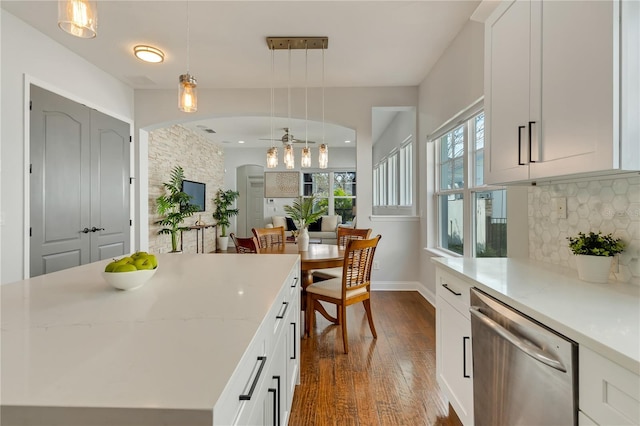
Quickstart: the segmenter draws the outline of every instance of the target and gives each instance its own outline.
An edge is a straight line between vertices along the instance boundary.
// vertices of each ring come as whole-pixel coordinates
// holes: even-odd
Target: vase
[[[228,247],[228,241],[229,237],[227,236],[220,236],[218,237],[217,238],[217,250],[222,252],[227,251]]]
[[[609,279],[609,275],[612,263],[612,257],[608,256],[576,255],[576,263],[578,272],[578,276],[581,280],[596,283],[606,283]]]
[[[308,229],[306,228],[302,228],[298,236],[297,241],[299,251],[308,251],[309,239]]]

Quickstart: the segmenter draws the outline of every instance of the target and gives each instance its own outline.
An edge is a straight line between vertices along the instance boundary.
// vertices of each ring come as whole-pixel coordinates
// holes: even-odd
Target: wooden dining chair
[[[252,232],[257,239],[259,248],[269,248],[275,246],[282,246],[286,243],[285,234],[285,227],[274,227],[272,228],[252,228]]]
[[[343,227],[338,227],[337,234],[337,244],[341,249],[345,249],[348,241],[355,240],[368,239],[372,233],[372,229]],[[340,278],[342,275],[342,267],[338,267],[336,268],[328,268],[320,270],[313,270],[312,275],[314,281],[324,280],[336,278]]]
[[[313,307],[316,302],[322,301],[336,305],[338,322],[341,326],[344,350],[345,354],[348,353],[348,342],[346,318],[346,307],[359,302],[363,303],[373,337],[378,338],[373,321],[370,303],[370,278],[373,261],[376,249],[381,236],[379,235],[371,239],[355,240],[348,241],[345,251],[342,277],[316,282],[306,288],[306,307]],[[313,329],[315,318],[315,309],[307,309],[306,316],[309,326],[309,332]]]
[[[245,254],[252,253],[259,253],[258,241],[254,236],[250,237],[243,238],[241,237],[237,237],[234,233],[230,233],[230,236],[235,246],[237,253]]]

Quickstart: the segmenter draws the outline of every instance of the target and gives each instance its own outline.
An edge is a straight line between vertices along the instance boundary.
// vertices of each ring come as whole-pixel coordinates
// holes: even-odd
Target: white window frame
[[[409,137],[401,146],[399,152],[400,161],[399,170],[400,175],[399,178],[399,206],[412,206],[413,202],[413,148],[412,137]]]
[[[476,185],[475,162],[471,160],[476,152],[474,143],[475,139],[469,136],[474,132],[474,120],[476,116],[484,112],[481,100],[444,125],[429,137],[429,141],[435,143],[435,166],[433,171],[435,184],[433,208],[435,209],[434,215],[436,222],[436,249],[454,257],[476,257],[476,228],[475,203],[476,193],[505,189],[499,186]],[[463,188],[457,188],[441,189],[441,138],[461,126],[464,126],[465,135],[463,162],[463,177],[464,183]],[[440,196],[462,194],[463,200],[463,254],[456,253],[443,247],[442,240]],[[485,140],[483,147],[487,145]]]

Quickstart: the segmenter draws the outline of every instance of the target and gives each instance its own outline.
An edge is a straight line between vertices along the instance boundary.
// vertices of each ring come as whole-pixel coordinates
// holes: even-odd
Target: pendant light
[[[287,142],[285,146],[284,153],[284,162],[287,169],[293,169],[295,165],[295,161],[291,135],[288,131],[287,134]],[[288,95],[288,128],[291,129],[291,46],[289,42],[288,47],[288,85],[287,89]]]
[[[307,168],[311,167],[311,155],[310,150],[308,146],[308,48],[305,42],[305,146],[302,150],[301,161],[301,168]]]
[[[328,166],[328,147],[325,142],[325,60],[324,53],[325,47],[323,41],[322,54],[322,143],[319,148],[319,169],[326,169]]]
[[[190,52],[189,48],[190,36],[189,5],[188,0],[186,4],[187,12],[187,73],[179,76],[179,99],[178,106],[181,111],[186,112],[197,112],[197,79],[190,74],[189,69]]]
[[[275,76],[274,60],[275,50],[271,47],[271,86],[270,95],[271,99],[270,112],[270,121],[271,141],[271,146],[267,152],[267,168],[274,168],[278,166],[278,152],[277,148],[273,145],[274,135],[274,127],[273,123],[274,111],[274,74]]]
[[[82,38],[95,38],[97,34],[97,2],[88,0],[58,0],[58,25],[60,29],[74,36]]]

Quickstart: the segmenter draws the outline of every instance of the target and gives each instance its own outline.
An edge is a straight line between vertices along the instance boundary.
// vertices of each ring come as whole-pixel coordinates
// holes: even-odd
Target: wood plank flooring
[[[302,340],[301,353],[301,383],[296,390],[289,425],[360,425],[364,426],[385,425],[426,425],[459,426],[460,422],[442,395],[436,381],[435,348],[435,309],[416,292],[373,292],[371,298],[373,317],[378,336],[375,340],[369,329],[363,305],[359,304],[347,308],[347,319],[349,342],[349,354],[344,355],[340,327],[332,324],[316,313],[316,325],[309,338]],[[328,312],[335,313],[335,307],[331,305]]]

